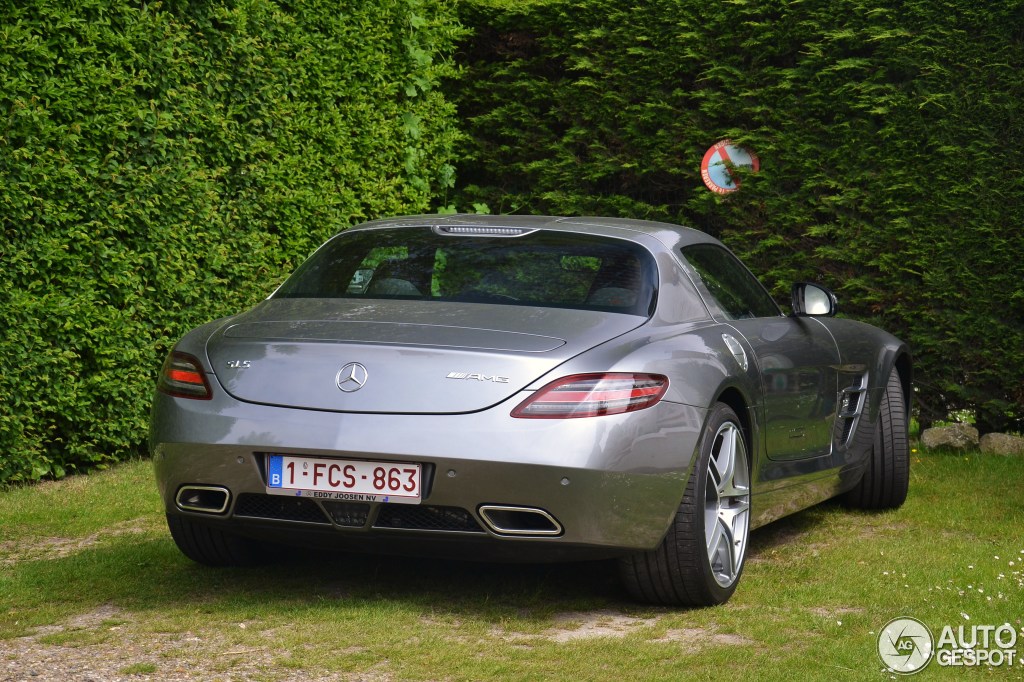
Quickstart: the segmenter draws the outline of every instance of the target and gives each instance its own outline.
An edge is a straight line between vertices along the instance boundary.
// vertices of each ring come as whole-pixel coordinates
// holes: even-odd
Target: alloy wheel
[[[728,587],[737,580],[743,563],[749,531],[750,495],[749,471],[742,433],[736,424],[728,422],[722,424],[715,435],[708,467],[705,489],[705,537],[709,563],[716,582],[723,587]]]

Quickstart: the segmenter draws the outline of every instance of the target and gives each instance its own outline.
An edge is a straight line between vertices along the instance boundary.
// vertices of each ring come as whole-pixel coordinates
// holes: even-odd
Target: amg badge
[[[496,383],[509,383],[509,377],[498,376],[494,376],[476,373],[450,372],[446,378],[451,379],[459,379],[483,381],[488,381]]]

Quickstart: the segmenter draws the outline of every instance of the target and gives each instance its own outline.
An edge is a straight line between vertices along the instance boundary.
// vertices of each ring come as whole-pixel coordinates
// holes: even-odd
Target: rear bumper
[[[661,541],[680,503],[705,417],[704,409],[664,402],[650,409],[607,417],[561,420],[515,420],[508,415],[521,396],[483,412],[463,415],[386,415],[321,412],[246,404],[221,394],[211,401],[195,401],[156,394],[149,444],[166,513],[186,515],[250,536],[298,544],[422,554],[450,554],[457,546],[472,545],[483,555],[558,559],[613,554],[653,548]],[[344,504],[266,495],[264,453],[282,453],[424,464],[426,475],[422,505]],[[226,509],[217,513],[183,509],[178,496],[182,486],[216,487],[227,491]],[[528,510],[524,516],[501,515],[505,507]],[[496,505],[500,513],[487,515],[485,505]],[[552,526],[540,521],[540,512],[554,520]]]

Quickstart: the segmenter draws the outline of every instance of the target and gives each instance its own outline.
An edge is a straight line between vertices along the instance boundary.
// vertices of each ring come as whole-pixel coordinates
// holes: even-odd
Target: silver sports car
[[[432,215],[375,221],[341,232],[318,249],[271,296],[250,310],[195,328],[177,344],[162,367],[152,415],[150,446],[171,534],[185,556],[207,565],[244,565],[285,544],[507,560],[617,558],[625,586],[636,599],[664,604],[707,605],[726,602],[741,578],[750,530],[836,495],[860,508],[891,508],[905,501],[909,475],[907,432],[912,366],[907,346],[886,332],[849,319],[837,319],[834,294],[813,283],[794,284],[791,315],[785,315],[754,276],[718,241],[701,232],[673,225],[625,219]]]

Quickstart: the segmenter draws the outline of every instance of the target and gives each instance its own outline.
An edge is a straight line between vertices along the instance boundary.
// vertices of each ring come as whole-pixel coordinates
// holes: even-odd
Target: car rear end
[[[451,554],[526,559],[612,556],[657,545],[677,509],[704,418],[701,408],[666,399],[670,377],[630,363],[631,349],[645,346],[645,326],[656,310],[660,285],[656,256],[627,233],[540,229],[532,223],[440,224],[414,223],[354,230],[327,243],[270,298],[246,313],[196,329],[180,341],[164,366],[153,410],[151,445],[159,485],[169,518],[243,537],[286,543],[375,550]]]

